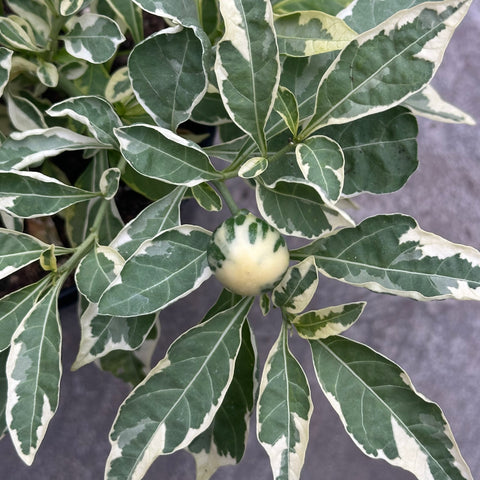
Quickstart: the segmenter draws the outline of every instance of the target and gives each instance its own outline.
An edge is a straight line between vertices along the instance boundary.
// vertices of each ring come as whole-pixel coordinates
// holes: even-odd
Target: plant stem
[[[79,262],[91,248],[98,235],[98,230],[104,218],[109,201],[103,200],[100,206],[93,224],[90,230],[90,234],[85,239],[75,250],[72,256],[59,268],[57,273],[62,281],[76,268]]]
[[[232,214],[233,215],[235,215],[239,210],[239,209],[234,200],[228,188],[225,184],[224,181],[215,181],[214,184],[217,188],[224,199],[226,203]]]

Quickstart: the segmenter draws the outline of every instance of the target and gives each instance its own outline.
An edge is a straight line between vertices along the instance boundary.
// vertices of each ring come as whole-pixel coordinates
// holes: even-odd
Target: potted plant
[[[256,418],[256,437],[269,456],[274,479],[300,479],[313,409],[310,382],[317,382],[357,446],[365,454],[403,468],[420,479],[473,479],[440,408],[417,392],[404,370],[369,346],[342,335],[363,314],[365,301],[329,305],[318,283],[325,276],[353,286],[417,300],[480,300],[480,251],[454,243],[424,229],[406,214],[381,214],[354,219],[355,198],[362,193],[386,194],[398,191],[417,169],[417,115],[457,123],[475,123],[471,117],[441,99],[431,84],[453,32],[468,11],[472,0],[414,1],[375,5],[363,0],[213,0],[182,2],[167,0],[7,0],[0,22],[0,82],[3,92],[4,138],[0,148],[0,270],[2,280],[37,264],[33,277],[0,299],[0,433],[8,434],[20,458],[30,466],[60,402],[62,328],[59,321],[58,301],[64,286],[73,281],[77,290],[81,337],[73,369],[95,362],[134,386],[120,407],[109,436],[111,448],[105,467],[105,479],[142,479],[157,457],[185,449],[195,457],[198,479],[209,479],[221,465],[237,464],[244,454],[251,416]],[[160,333],[160,312],[198,289],[212,275],[224,288],[210,309],[172,342],[164,357],[151,367],[150,360]],[[264,363],[259,362],[248,314],[255,304],[265,316],[282,317],[272,330],[269,353]],[[230,215],[213,228],[182,221],[181,205],[213,212],[229,209]],[[316,379],[309,378],[289,345],[294,334],[310,352]],[[256,207],[238,198],[239,185],[247,185]],[[199,133],[198,124],[215,128],[216,142],[200,145],[213,132]],[[308,307],[314,297],[322,300],[322,308]]]

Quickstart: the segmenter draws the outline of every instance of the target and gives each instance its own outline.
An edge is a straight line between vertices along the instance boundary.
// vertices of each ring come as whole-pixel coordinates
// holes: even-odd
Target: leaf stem
[[[233,215],[235,215],[239,210],[239,209],[234,200],[230,192],[230,191],[223,180],[221,181],[215,181],[213,182],[214,184],[217,188],[225,201],[228,207],[232,214]]]

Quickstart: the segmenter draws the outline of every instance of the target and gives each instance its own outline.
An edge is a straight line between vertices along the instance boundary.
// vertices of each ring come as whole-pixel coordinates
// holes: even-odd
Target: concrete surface
[[[353,338],[364,341],[402,366],[410,375],[417,389],[442,407],[474,478],[480,478],[480,375],[479,371],[480,305],[474,302],[453,302],[421,303],[391,296],[379,295],[324,279],[314,304],[318,307],[367,299],[368,305],[361,319],[347,334]],[[98,480],[103,478],[104,463],[109,451],[108,433],[118,407],[127,393],[127,388],[119,381],[90,365],[75,373],[68,371],[77,350],[79,335],[78,320],[73,306],[62,310],[64,334],[64,372],[60,405],[33,465],[29,469],[17,458],[8,436],[0,442],[0,480]],[[361,200],[362,209],[356,214],[359,219],[375,213],[400,212],[414,216],[425,230],[432,231],[454,241],[480,247],[480,158],[479,149],[480,127],[458,126],[421,120],[419,142],[420,168],[402,191],[388,196],[366,197]],[[412,480],[413,476],[384,462],[370,459],[360,453],[346,434],[338,419],[316,384],[311,382],[315,409],[311,425],[310,440],[302,479],[341,480],[352,478],[359,480]],[[465,20],[455,34],[434,84],[444,97],[480,120],[480,56],[478,52],[480,33],[480,2],[475,2]],[[210,280],[191,296],[162,312],[162,338],[156,357],[161,358],[170,342],[180,333],[198,321],[219,290],[214,280]],[[267,456],[256,442],[253,423],[250,443],[245,457],[238,467],[223,468],[213,477],[217,480],[271,479]],[[146,476],[147,480],[194,479],[192,458],[183,451],[157,460]],[[263,362],[279,328],[280,318],[264,320],[257,310],[250,318],[257,337],[260,358]],[[293,339],[292,348],[304,364],[308,374],[312,377],[311,361],[305,344]],[[212,215],[206,228],[212,228],[219,220]],[[192,211],[185,220],[193,222],[197,213]]]

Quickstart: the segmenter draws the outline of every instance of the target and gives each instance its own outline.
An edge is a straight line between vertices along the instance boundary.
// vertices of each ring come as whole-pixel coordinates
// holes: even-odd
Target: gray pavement
[[[314,306],[318,307],[367,299],[367,308],[358,323],[348,331],[348,336],[367,343],[399,364],[407,371],[417,389],[442,407],[474,478],[480,478],[480,347],[480,307],[479,303],[449,301],[425,303],[369,292],[323,278]],[[109,451],[108,433],[117,409],[129,390],[121,382],[90,365],[74,373],[68,371],[75,357],[79,338],[78,320],[74,306],[62,309],[64,372],[59,410],[53,420],[33,465],[29,469],[17,458],[8,436],[0,442],[0,480],[98,480],[103,478],[104,463]],[[421,120],[419,142],[420,168],[401,192],[387,196],[366,196],[359,201],[362,208],[354,214],[359,220],[374,213],[399,212],[414,216],[423,229],[437,233],[453,241],[480,247],[480,156],[479,149],[480,127],[458,126]],[[341,480],[353,478],[357,480],[412,480],[413,476],[384,462],[370,459],[360,453],[344,431],[342,425],[316,385],[312,381],[312,391],[315,408],[312,421],[309,446],[302,478],[306,480]],[[456,33],[434,82],[437,89],[446,99],[480,119],[480,56],[478,52],[480,33],[480,4],[477,0]],[[161,314],[162,338],[155,358],[160,358],[169,344],[176,336],[199,320],[219,291],[214,280],[209,280],[196,293],[167,309]],[[217,480],[271,479],[267,456],[257,444],[252,423],[250,443],[244,459],[238,467],[221,469],[213,478]],[[147,480],[194,479],[192,458],[184,451],[157,460],[146,476]],[[260,358],[263,362],[280,326],[280,318],[264,320],[257,309],[250,319],[257,337]],[[313,378],[310,358],[305,344],[292,338],[292,348],[304,365],[309,376]],[[203,225],[212,229],[220,217],[212,216]],[[190,212],[186,221],[196,221],[197,212]],[[236,194],[242,198],[246,193],[242,190]]]

